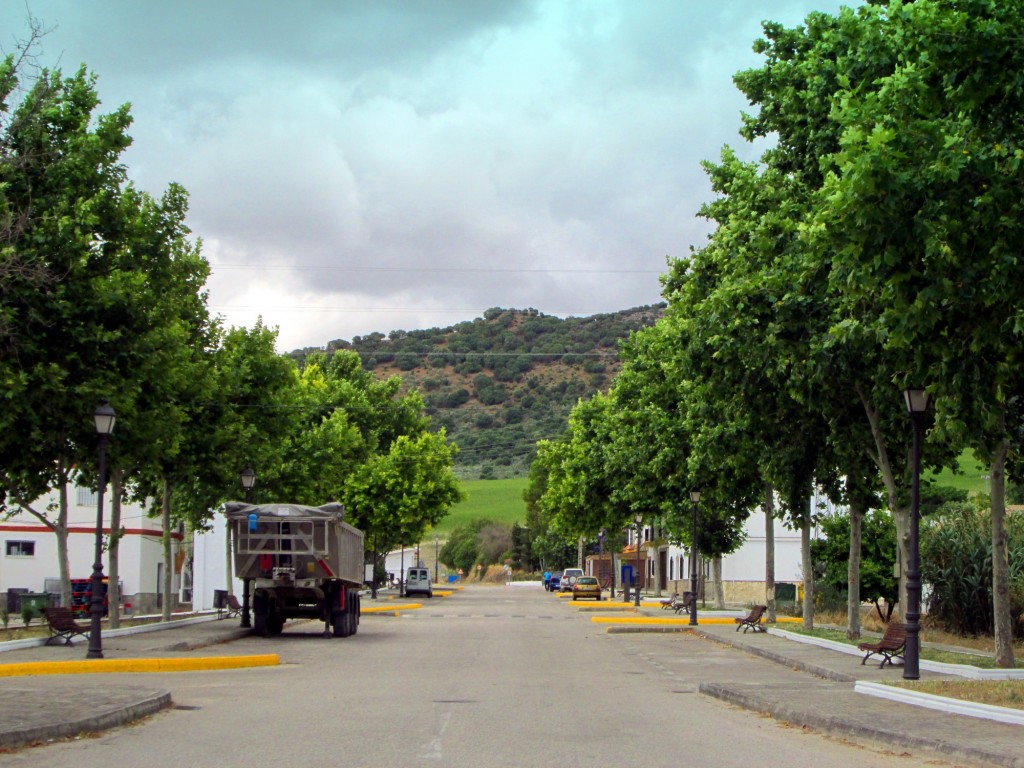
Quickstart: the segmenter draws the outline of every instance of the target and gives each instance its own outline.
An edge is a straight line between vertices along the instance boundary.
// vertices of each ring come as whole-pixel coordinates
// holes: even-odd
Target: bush
[[[928,519],[921,532],[922,580],[933,587],[929,601],[929,614],[950,631],[963,635],[993,634],[994,630],[992,579],[991,521],[989,511],[963,506]],[[1010,514],[1007,518],[1007,530],[1011,586],[1010,595],[1012,613],[1015,618],[1013,630],[1016,639],[1024,636],[1024,517]]]

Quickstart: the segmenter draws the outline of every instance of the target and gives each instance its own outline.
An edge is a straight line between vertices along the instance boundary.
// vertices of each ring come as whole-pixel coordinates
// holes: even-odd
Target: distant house
[[[722,581],[726,602],[736,604],[762,603],[766,598],[766,544],[764,515],[756,511],[745,522],[746,540],[738,550],[722,558]],[[683,593],[690,590],[690,562],[688,548],[665,542],[658,525],[646,525],[641,532],[640,559],[640,584],[642,589],[653,594]],[[777,520],[774,527],[775,556],[774,560],[777,595],[796,594],[795,585],[802,584],[800,544],[800,533],[786,528]],[[627,545],[622,551],[614,554],[616,567],[615,582],[619,588],[624,578],[630,579],[636,568],[636,531],[631,529]],[[698,557],[699,592],[709,601],[714,595],[710,561]],[[608,572],[610,553],[603,556],[588,556],[586,565],[587,573],[606,579],[610,577]],[[788,584],[794,587],[778,589],[779,584]]]
[[[56,535],[33,515],[22,511],[0,522],[0,599],[6,599],[9,590],[60,595],[59,567]],[[160,588],[163,578],[162,524],[160,520],[148,516],[143,505],[123,504],[121,509],[123,534],[119,544],[119,572],[123,611],[129,613],[150,613],[158,611],[161,605]],[[80,582],[91,578],[95,554],[97,494],[88,488],[68,485],[68,555],[71,580]],[[176,593],[183,588],[188,592],[186,554],[181,544],[183,536],[175,531],[172,545],[174,574],[172,582]],[[33,503],[33,507],[41,510],[57,504],[59,494],[55,491]],[[106,493],[104,501],[103,531],[106,538],[110,532],[110,494]],[[109,575],[109,561],[104,551],[104,576]]]

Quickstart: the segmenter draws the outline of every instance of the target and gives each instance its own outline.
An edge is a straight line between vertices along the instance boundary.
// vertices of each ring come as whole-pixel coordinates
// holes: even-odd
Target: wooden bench
[[[241,616],[242,607],[236,596],[232,594],[227,594],[225,600],[225,605],[224,609],[226,618],[237,617]]]
[[[65,607],[52,607],[43,609],[43,613],[48,625],[50,635],[45,644],[49,645],[51,641],[57,638],[63,639],[65,645],[71,645],[74,637],[79,636],[89,638],[89,628],[78,624],[70,610]]]
[[[689,613],[693,602],[693,594],[688,591],[684,593],[682,598],[676,598],[673,603],[672,607],[676,614],[685,613]]]
[[[753,630],[755,633],[760,632],[766,632],[766,628],[761,622],[764,613],[767,609],[767,605],[756,605],[746,617],[733,619],[737,625],[736,631],[742,628],[745,634],[748,630]]]
[[[906,625],[893,622],[887,625],[886,630],[880,641],[873,643],[866,642],[858,644],[858,649],[867,652],[862,661],[862,666],[873,654],[878,654],[883,657],[879,668],[884,668],[886,662],[893,666],[893,659],[897,658],[905,661],[904,655],[906,640]]]

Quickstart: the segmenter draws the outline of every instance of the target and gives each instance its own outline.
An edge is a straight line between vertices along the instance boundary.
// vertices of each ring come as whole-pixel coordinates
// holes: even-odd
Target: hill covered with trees
[[[619,369],[618,343],[635,330],[652,325],[663,313],[664,305],[652,305],[592,316],[560,318],[531,309],[488,309],[482,317],[445,328],[377,333],[328,343],[327,354],[346,349],[357,351],[365,369],[380,377],[401,376],[406,388],[420,391],[436,426],[443,426],[460,448],[457,464],[461,476],[482,478],[524,476],[533,457],[536,440],[562,435],[573,404],[608,386]],[[300,362],[316,349],[303,349],[291,354]]]

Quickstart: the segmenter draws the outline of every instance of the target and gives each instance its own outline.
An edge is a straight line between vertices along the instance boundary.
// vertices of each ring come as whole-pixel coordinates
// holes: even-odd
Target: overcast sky
[[[230,325],[252,326],[258,316],[279,329],[279,351],[380,331],[445,326],[480,316],[487,307],[533,307],[547,314],[583,316],[657,302],[667,257],[684,257],[710,230],[695,214],[711,194],[699,161],[716,158],[726,142],[754,157],[737,133],[746,103],[731,81],[735,72],[761,63],[751,49],[764,18],[795,26],[812,10],[835,12],[841,3],[831,0],[368,0],[364,2],[211,0],[3,0],[0,5],[0,44],[8,53],[25,34],[27,12],[54,30],[43,39],[41,63],[71,71],[84,62],[97,76],[103,112],[131,102],[134,145],[124,156],[132,180],[156,196],[175,181],[191,192],[190,225],[211,264],[210,308]]]

